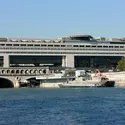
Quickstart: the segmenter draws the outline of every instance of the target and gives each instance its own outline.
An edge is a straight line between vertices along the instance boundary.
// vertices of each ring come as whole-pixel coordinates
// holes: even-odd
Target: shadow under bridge
[[[14,88],[14,85],[12,81],[6,78],[1,78],[0,76],[0,88]]]

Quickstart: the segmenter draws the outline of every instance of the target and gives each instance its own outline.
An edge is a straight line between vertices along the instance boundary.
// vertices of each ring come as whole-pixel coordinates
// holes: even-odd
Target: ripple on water
[[[11,125],[9,124],[18,125],[49,125],[47,124],[54,125],[88,125],[124,125],[125,123],[125,117],[124,119],[125,113],[125,89],[113,88],[96,88],[74,89],[42,89],[36,88],[32,89],[28,89],[24,88],[26,89],[1,89],[0,92],[0,125]]]

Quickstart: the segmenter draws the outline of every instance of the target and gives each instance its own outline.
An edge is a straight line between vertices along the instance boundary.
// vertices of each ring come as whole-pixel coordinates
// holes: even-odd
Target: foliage
[[[120,61],[119,61],[117,66],[116,69],[121,71],[125,71],[125,57],[122,57]]]

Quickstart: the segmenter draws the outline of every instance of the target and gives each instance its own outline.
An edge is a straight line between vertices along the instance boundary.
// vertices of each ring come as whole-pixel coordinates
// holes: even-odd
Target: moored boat
[[[105,76],[103,75],[97,70],[96,74],[86,74],[82,76],[77,77],[73,80],[70,80],[64,83],[60,84],[59,85],[60,88],[77,88],[92,87],[114,87],[115,83],[114,81],[109,81],[109,79]]]

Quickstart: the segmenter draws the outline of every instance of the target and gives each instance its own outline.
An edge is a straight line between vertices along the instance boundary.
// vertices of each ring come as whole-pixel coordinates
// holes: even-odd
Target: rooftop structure
[[[2,37],[0,38],[0,42],[33,42],[48,43],[60,43],[64,41],[65,40],[73,40],[88,41],[92,41],[90,40],[94,41],[92,40],[96,41],[100,42],[98,41],[103,41],[108,42],[106,41],[120,42],[125,41],[125,38],[112,38],[100,37],[96,37],[94,38],[90,35],[71,35],[73,36],[59,37],[61,38],[51,39],[42,39],[38,38],[40,39],[31,38],[33,39],[29,38],[10,38]]]

